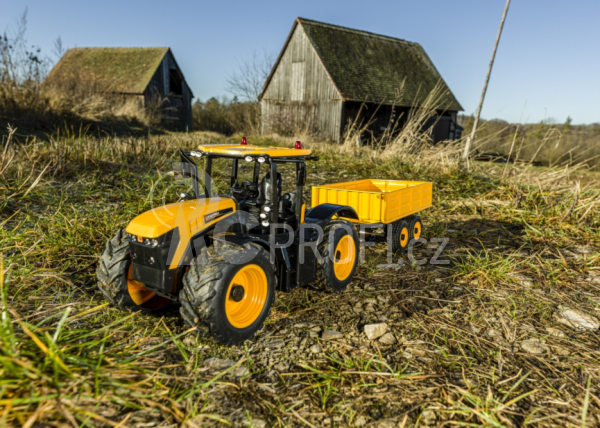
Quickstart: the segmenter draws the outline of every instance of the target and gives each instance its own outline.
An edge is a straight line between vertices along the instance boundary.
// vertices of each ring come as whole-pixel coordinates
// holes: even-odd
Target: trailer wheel
[[[132,310],[138,310],[150,312],[165,308],[172,300],[158,295],[144,287],[142,283],[132,280],[132,270],[131,259],[128,242],[124,238],[123,230],[119,230],[113,238],[107,242],[105,250],[101,255],[97,270],[98,287],[106,299],[114,305]]]
[[[269,314],[275,294],[275,275],[267,251],[255,243],[246,244],[242,247],[226,243],[220,243],[207,248],[203,248],[199,256],[192,261],[189,271],[183,276],[183,287],[180,292],[181,314],[187,324],[213,336],[218,341],[227,345],[237,345],[252,338],[261,327]]]
[[[407,248],[410,241],[410,227],[409,223],[405,220],[398,220],[392,224],[392,248],[394,252],[399,251],[405,252]]]
[[[355,273],[358,264],[359,246],[358,234],[350,222],[346,221],[331,223],[324,229],[324,237],[318,248],[321,257],[321,261],[317,262],[317,269],[315,282],[318,287],[323,289],[327,287],[334,291],[343,291],[351,281]]]
[[[415,216],[411,216],[409,220],[409,239],[410,241],[417,240],[422,237],[422,231],[423,229],[421,217],[416,215]]]

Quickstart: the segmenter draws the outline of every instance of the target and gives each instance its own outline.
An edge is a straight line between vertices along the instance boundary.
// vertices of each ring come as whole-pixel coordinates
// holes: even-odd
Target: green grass
[[[451,165],[446,168],[415,158],[400,159],[350,153],[313,143],[321,161],[309,164],[308,183],[315,184],[370,177],[432,180],[435,184],[433,208],[423,213],[426,238],[445,236],[451,238],[441,257],[451,264],[413,266],[405,255],[394,254],[406,263],[399,271],[377,267],[387,260],[383,243],[366,249],[366,261],[345,293],[333,294],[304,289],[278,295],[270,318],[256,339],[238,347],[226,348],[205,337],[197,337],[184,326],[176,308],[158,316],[131,313],[108,305],[95,287],[96,262],[108,239],[134,216],[162,202],[160,194],[174,183],[167,173],[179,147],[190,148],[202,142],[225,142],[225,136],[197,134],[99,140],[82,134],[38,140],[25,146],[0,147],[0,232],[2,316],[0,323],[0,425],[21,425],[37,423],[94,426],[166,425],[219,426],[261,420],[271,426],[349,426],[387,421],[398,426],[450,423],[495,426],[595,426],[599,409],[599,332],[573,330],[557,323],[552,316],[560,304],[600,317],[600,284],[586,280],[594,271],[600,274],[597,187],[584,185],[574,206],[573,177],[561,177],[549,184],[546,169],[528,181],[502,180],[485,165],[469,173]],[[380,321],[384,315],[398,342],[390,346],[366,340],[361,325]],[[310,327],[294,327],[298,322],[344,332],[344,340],[328,343],[311,336]],[[519,346],[527,338],[542,338],[551,349],[542,354],[527,354]],[[209,357],[228,358],[238,365],[217,374],[201,363]],[[373,299],[375,312],[355,312],[353,308]],[[428,257],[436,250],[423,245],[415,249],[416,258]],[[323,346],[323,354],[305,353],[311,343]],[[562,329],[566,337],[551,337],[545,327]],[[271,138],[250,138],[251,143],[279,144]],[[250,372],[241,379],[231,376],[242,365]],[[527,278],[529,285],[522,284],[515,273]],[[284,339],[281,348],[269,344]],[[216,177],[217,183],[227,178],[225,173]],[[155,182],[159,192],[149,193]],[[501,337],[487,334],[494,329]]]

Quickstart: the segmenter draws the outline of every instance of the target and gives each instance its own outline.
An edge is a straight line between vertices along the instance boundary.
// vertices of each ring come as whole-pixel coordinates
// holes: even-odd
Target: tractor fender
[[[242,246],[247,243],[253,242],[256,243],[262,247],[267,251],[270,251],[270,247],[268,242],[262,239],[241,234],[226,234],[222,235],[213,237],[213,241],[218,241],[230,243],[238,246]]]
[[[358,220],[359,218],[355,210],[351,206],[347,206],[324,203],[310,209],[305,215],[305,223],[313,223],[326,224],[330,222],[333,216],[337,214],[339,217],[343,217]]]

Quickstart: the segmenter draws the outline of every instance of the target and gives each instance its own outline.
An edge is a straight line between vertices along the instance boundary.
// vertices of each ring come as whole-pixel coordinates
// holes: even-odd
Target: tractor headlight
[[[266,159],[264,158],[266,157],[261,157],[263,156],[259,157],[258,156],[257,161],[260,163],[264,163]]]
[[[154,247],[158,246],[158,241],[159,240],[155,239],[144,238],[143,242],[146,246],[147,245]]]
[[[268,213],[269,212],[271,211],[271,207],[269,206],[265,206],[264,205],[263,210]]]
[[[266,213],[262,213],[258,216],[262,219],[266,219],[267,218],[267,214]]]
[[[199,157],[199,159],[202,155],[202,153],[200,152],[193,151],[189,153],[191,154],[190,155],[195,157]]]
[[[244,158],[246,162],[252,162],[253,158],[251,156],[247,156]]]
[[[260,224],[264,227],[268,227],[269,226],[269,222],[268,221],[264,221]]]

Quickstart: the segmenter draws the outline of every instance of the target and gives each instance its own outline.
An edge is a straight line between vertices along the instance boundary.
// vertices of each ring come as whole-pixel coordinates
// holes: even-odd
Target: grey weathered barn
[[[423,49],[419,44],[394,38],[332,25],[301,18],[297,18],[285,43],[265,83],[260,96],[263,132],[277,131],[283,128],[298,128],[308,124],[313,131],[328,139],[339,142],[347,126],[361,116],[368,116],[366,122],[373,120],[369,128],[370,134],[376,137],[395,123],[395,129],[399,129],[409,116],[411,109],[419,107],[438,83],[442,94],[438,100],[437,115],[429,124],[433,129],[434,141],[459,138],[462,128],[457,125],[457,114],[462,108]]]
[[[102,91],[136,98],[146,106],[158,99],[162,106],[162,124],[171,129],[184,131],[191,130],[192,120],[191,102],[194,95],[186,82],[182,72],[174,57],[170,48],[74,48],[67,51],[46,78],[44,85],[65,85],[69,87],[82,85]]]

